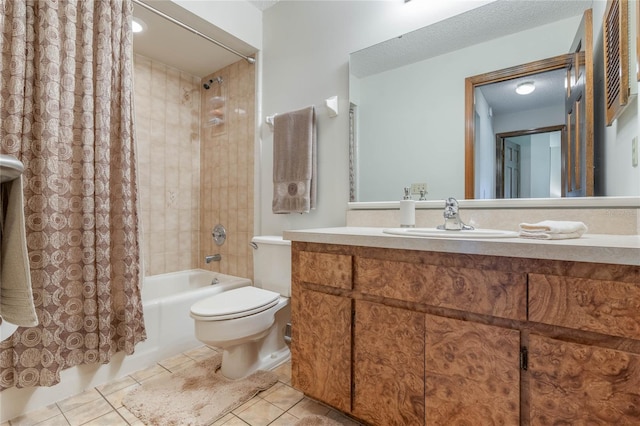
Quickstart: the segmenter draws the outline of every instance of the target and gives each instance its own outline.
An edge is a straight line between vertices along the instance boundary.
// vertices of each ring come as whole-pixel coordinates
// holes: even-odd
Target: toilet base
[[[274,323],[262,333],[256,335],[250,340],[238,344],[220,345],[223,353],[221,372],[228,379],[238,379],[246,376],[257,370],[270,370],[289,360],[291,356],[289,348],[285,341],[285,334],[286,326],[290,319],[290,305],[288,299],[282,298],[274,317]]]
[[[223,354],[222,363],[220,371],[222,375],[229,379],[233,380],[242,378],[258,370],[271,370],[284,363],[290,359],[290,349],[286,346],[272,353],[261,354],[259,350],[260,346],[259,342],[251,342],[224,349]],[[229,360],[233,362],[224,362]]]

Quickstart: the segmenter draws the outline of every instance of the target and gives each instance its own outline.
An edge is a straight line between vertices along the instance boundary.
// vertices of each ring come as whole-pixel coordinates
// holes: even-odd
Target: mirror
[[[544,128],[496,134],[496,163],[491,172],[495,172],[495,198],[558,198],[562,196],[562,146],[567,143],[564,139],[566,126],[561,125]]]
[[[564,55],[569,52],[584,11],[600,2],[586,1],[558,2],[515,2],[497,1],[452,18],[354,53],[350,54],[351,142],[351,200],[364,202],[396,201],[401,198],[402,188],[415,183],[427,183],[427,199],[442,199],[452,196],[460,199],[471,198],[465,196],[465,81],[468,77]],[[600,43],[601,26],[603,10],[594,10],[594,47]],[[637,108],[624,121],[629,133],[637,134]],[[496,161],[495,141],[488,152],[476,152],[476,158],[490,158]],[[634,188],[616,193],[605,192],[604,187],[594,195],[637,195]],[[606,131],[606,138],[615,137],[622,130]],[[496,198],[496,184],[486,198]],[[606,178],[605,164],[596,175]]]

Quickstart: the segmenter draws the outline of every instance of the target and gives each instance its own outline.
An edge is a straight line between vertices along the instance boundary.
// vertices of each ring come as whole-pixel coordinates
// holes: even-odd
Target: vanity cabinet
[[[640,355],[593,345],[585,345],[554,339],[532,334],[529,341],[530,409],[531,425],[567,424],[612,425],[640,425]]]
[[[320,400],[345,412],[351,412],[351,362],[352,340],[352,299],[338,294],[330,294],[331,290],[347,290],[351,288],[352,274],[352,256],[338,255],[327,253],[317,253],[297,252],[292,263],[292,273],[299,281],[311,284],[320,283],[330,291],[319,292],[298,285],[292,286],[292,324],[298,324],[292,331],[292,355],[297,361],[292,367],[292,382],[294,386],[313,398]]]
[[[624,338],[615,340],[623,350],[626,343],[640,340],[640,279],[628,282],[531,273],[529,277],[529,319],[535,322],[563,327],[565,339],[560,340],[532,333],[529,338],[530,416],[532,426],[550,424],[560,420],[566,424],[640,425],[640,354],[603,346],[599,344],[582,344],[569,341],[579,339],[581,332]]]
[[[541,425],[550,424],[640,424],[640,266],[613,265],[311,243],[292,242],[292,384],[306,394],[372,425],[440,425],[463,424]]]
[[[474,424],[517,425],[520,420],[520,333],[516,330],[426,314],[425,378],[426,400],[426,422],[430,425]]]
[[[372,424],[381,425],[423,425],[425,417],[424,381],[425,363],[425,314],[409,310],[356,299],[355,307],[354,338],[353,353],[354,357],[353,368],[354,385],[353,392],[353,415]]]
[[[292,322],[298,325],[292,329],[292,357],[297,360],[292,369],[292,381],[294,386],[309,396],[322,401],[345,412],[351,412],[351,334],[352,302],[349,298],[302,289],[292,294]]]

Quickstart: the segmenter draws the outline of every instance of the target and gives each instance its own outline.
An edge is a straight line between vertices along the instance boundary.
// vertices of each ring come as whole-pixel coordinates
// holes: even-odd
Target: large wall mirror
[[[629,160],[632,138],[638,134],[638,111],[636,100],[610,128],[597,119],[604,110],[598,106],[602,96],[602,69],[598,69],[602,56],[602,19],[606,5],[605,1],[510,1],[498,0],[449,19],[354,53],[350,54],[351,142],[351,201],[367,202],[400,200],[403,187],[416,183],[427,183],[427,199],[443,199],[449,197],[491,199],[505,197],[505,187],[496,181],[505,170],[498,171],[497,137],[508,139],[522,148],[526,158],[520,181],[528,184],[518,197],[534,198],[585,195],[558,190],[558,185],[563,185],[562,168],[566,162],[562,157],[562,145],[570,135],[563,127],[566,123],[565,105],[567,66],[563,64],[541,71],[548,74],[549,87],[537,86],[537,94],[559,99],[559,105],[501,106],[487,107],[487,113],[500,130],[493,132],[486,147],[475,144],[472,171],[475,181],[470,190],[465,174],[469,172],[468,155],[465,139],[469,133],[482,134],[481,121],[465,119],[465,80],[470,77],[547,61],[563,61],[570,56],[586,9],[592,9],[594,108],[588,112],[595,123],[593,164],[588,168],[595,182],[593,196],[640,196],[639,171]],[[502,88],[485,86],[477,90],[485,92],[475,96],[473,110],[481,97],[499,98]],[[530,115],[535,108],[538,115],[553,117],[544,121],[507,125]],[[530,172],[547,170],[542,183]],[[492,176],[484,187],[480,184],[482,176]],[[510,85],[519,84],[514,77],[504,82]],[[521,131],[522,139],[513,139],[515,130]],[[546,192],[535,189],[546,185]],[[560,172],[554,166],[560,160]],[[548,127],[556,132],[544,132]],[[635,26],[633,48],[635,52]]]

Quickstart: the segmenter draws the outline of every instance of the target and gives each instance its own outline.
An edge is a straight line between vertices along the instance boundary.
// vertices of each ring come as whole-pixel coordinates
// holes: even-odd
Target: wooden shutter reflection
[[[629,76],[628,72],[629,66],[628,27],[628,0],[608,0],[603,25],[604,37],[605,83],[606,121],[608,127],[619,115],[629,99]]]

